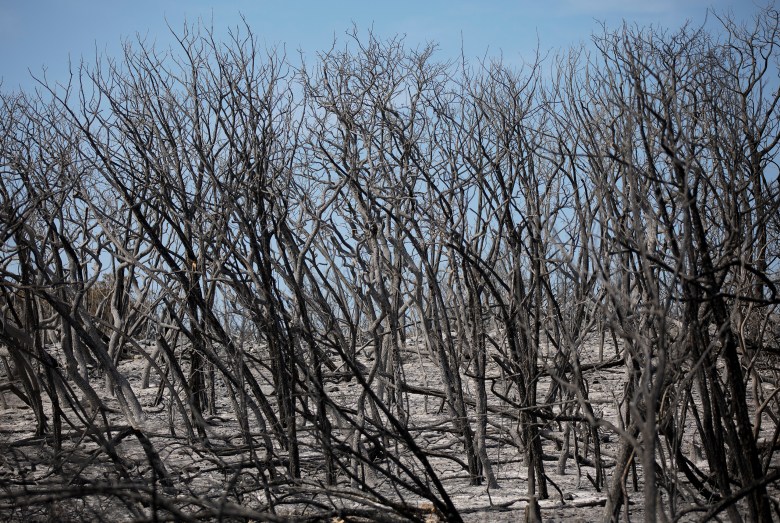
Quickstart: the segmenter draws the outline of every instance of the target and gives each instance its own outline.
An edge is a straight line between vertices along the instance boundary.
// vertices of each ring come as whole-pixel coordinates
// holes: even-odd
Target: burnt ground
[[[0,410],[0,520],[54,521],[63,520],[118,521],[154,519],[154,515],[126,493],[142,491],[133,486],[141,479],[183,517],[197,513],[215,516],[214,509],[229,503],[235,517],[251,519],[267,510],[270,498],[276,502],[276,515],[306,517],[322,505],[382,508],[358,492],[350,493],[348,477],[339,476],[341,495],[328,499],[322,487],[324,473],[310,423],[300,423],[299,434],[301,441],[302,482],[294,486],[277,485],[254,466],[225,386],[217,387],[217,413],[207,418],[210,446],[191,442],[184,436],[181,419],[166,393],[157,404],[159,378],[153,370],[148,388],[142,387],[146,359],[137,354],[126,357],[118,368],[128,378],[145,410],[144,433],[159,454],[169,481],[162,480],[145,453],[141,439],[136,437],[119,411],[117,400],[106,391],[104,379],[91,380],[109,410],[95,418],[96,426],[108,426],[107,436],[114,440],[117,457],[108,456],[83,428],[91,423],[66,408],[71,425],[63,423],[63,447],[55,454],[50,437],[35,437],[33,411],[6,386]],[[437,391],[443,390],[438,368],[428,355],[411,344],[404,355],[403,374],[406,380],[410,432],[420,447],[431,454],[430,460],[451,499],[466,521],[517,521],[524,513],[527,497],[527,470],[517,444],[517,424],[512,411],[489,394],[488,450],[500,487],[472,486],[460,459],[463,445],[452,429],[452,421]],[[539,502],[544,521],[593,521],[603,519],[607,488],[596,489],[592,447],[583,424],[571,426],[578,437],[572,440],[562,475],[558,470],[565,423],[551,423],[543,429],[543,445],[550,498]],[[621,423],[618,409],[624,390],[626,373],[622,364],[593,365],[585,374],[595,415],[619,427]],[[436,520],[429,502],[403,491],[374,471],[368,470],[365,481],[389,499],[417,508],[432,521]],[[622,517],[639,522],[643,517],[642,468],[637,462],[626,479],[626,494],[630,497]],[[362,389],[356,380],[333,379],[327,381],[326,392],[335,403],[353,409]],[[618,435],[604,427],[600,432],[602,464],[610,484],[620,441]],[[347,423],[332,415],[335,439],[348,442],[351,432]],[[695,507],[683,477],[675,507]],[[683,439],[684,455],[699,457],[695,436]],[[758,439],[772,437],[775,424],[766,416]],[[700,520],[708,507],[699,501],[699,507],[680,519]],[[596,348],[591,344],[589,353],[581,355],[583,364],[597,363]],[[388,452],[397,452],[403,461],[406,446],[390,443]],[[128,471],[127,477],[119,477],[115,459],[122,460]],[[548,377],[539,382],[539,399],[543,398],[550,383]],[[777,482],[769,486],[772,498],[780,500]],[[262,382],[268,397],[274,397],[269,379]],[[776,387],[767,381],[761,385],[769,396]],[[487,375],[500,378],[500,368],[490,367]],[[257,453],[262,454],[262,438],[256,433]],[[706,473],[706,461],[699,459],[695,464]],[[670,499],[666,494],[662,500],[668,510]],[[465,379],[466,393],[471,394],[469,379]],[[234,513],[242,507],[254,512]],[[694,434],[692,418],[686,421]],[[373,363],[364,356],[367,368]],[[4,373],[1,382],[10,383]],[[777,456],[771,468],[777,470]],[[311,507],[301,501],[311,499]]]

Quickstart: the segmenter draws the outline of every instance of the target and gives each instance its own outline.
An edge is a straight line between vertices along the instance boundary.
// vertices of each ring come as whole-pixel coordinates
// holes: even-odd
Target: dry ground
[[[56,469],[51,439],[34,438],[34,413],[17,396],[5,390],[0,412],[0,520],[130,520],[140,518],[117,497],[90,496],[83,501],[57,499],[59,493],[105,485],[121,488],[123,479],[116,476],[110,460],[79,428],[85,426],[70,414],[74,427],[63,426],[64,442],[60,456],[61,470]],[[209,418],[210,447],[188,442],[181,428],[181,420],[167,399],[155,406],[158,379],[153,372],[150,387],[141,388],[145,358],[132,355],[122,361],[120,369],[129,379],[146,412],[145,430],[170,475],[172,486],[159,492],[186,507],[186,498],[206,500],[213,507],[226,500],[261,511],[268,498],[263,479],[249,461],[249,454],[225,389],[218,390],[218,414]],[[414,392],[407,395],[411,430],[421,448],[447,456],[430,458],[447,491],[466,521],[518,521],[526,505],[527,473],[513,436],[518,428],[511,417],[491,413],[489,428],[489,455],[494,464],[500,490],[471,485],[462,466],[448,456],[458,457],[463,446],[452,431],[441,430],[451,426],[449,415],[440,398]],[[552,424],[545,433],[544,450],[551,498],[540,502],[545,521],[594,521],[602,518],[607,489],[596,490],[592,480],[595,468],[568,458],[564,475],[556,472],[559,447],[555,440],[562,438],[564,425]],[[118,411],[117,401],[106,392],[103,380],[95,378],[92,383],[111,410],[106,417],[120,459],[130,463],[133,477],[153,481],[154,472],[138,439],[124,432],[128,424]],[[625,374],[622,364],[588,371],[589,396],[596,414],[619,426],[618,405],[623,393]],[[408,384],[419,390],[442,390],[437,366],[423,351],[410,344],[405,355],[403,370]],[[318,486],[323,474],[309,426],[300,425],[304,484],[311,486],[312,500],[324,500]],[[638,465],[627,478],[626,488],[631,500],[623,514],[631,520],[642,520],[642,470]],[[353,380],[329,380],[325,391],[339,404],[354,408],[361,386]],[[367,481],[385,495],[425,509],[430,504],[413,496],[399,494],[387,480],[369,473]],[[601,450],[609,485],[619,443],[617,435],[603,430]],[[334,436],[348,439],[349,429],[334,416]],[[587,460],[593,460],[592,452],[581,436],[577,450]],[[295,502],[287,510],[306,516],[312,509]],[[596,361],[596,345],[591,345],[589,354],[583,354],[583,364]],[[542,380],[538,397],[543,398],[550,381]],[[262,385],[269,396],[274,393],[267,379]],[[780,499],[776,484],[770,488],[775,499]],[[284,488],[278,488],[272,495],[283,498]],[[500,370],[492,367],[487,374],[498,377]],[[701,512],[693,512],[688,519],[701,518]],[[492,406],[501,407],[493,396],[489,396]],[[688,437],[683,445],[690,446],[697,443]],[[705,471],[707,463],[697,463]]]

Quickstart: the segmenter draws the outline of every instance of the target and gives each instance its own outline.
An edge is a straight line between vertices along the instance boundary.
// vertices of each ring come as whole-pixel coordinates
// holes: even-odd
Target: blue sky
[[[704,22],[708,7],[719,13],[731,12],[737,20],[749,20],[766,1],[750,0],[454,0],[381,1],[363,0],[332,1],[238,0],[102,0],[0,0],[0,75],[3,91],[32,88],[35,84],[28,71],[40,76],[44,68],[50,81],[66,80],[69,60],[76,65],[82,59],[93,61],[96,53],[118,57],[123,39],[135,39],[138,34],[161,47],[169,47],[172,39],[167,24],[179,32],[186,21],[202,21],[213,26],[218,36],[240,23],[243,14],[257,36],[269,46],[284,44],[289,54],[301,49],[309,58],[329,47],[335,37],[342,41],[354,22],[362,32],[371,28],[378,37],[405,35],[407,44],[413,46],[431,41],[439,44],[442,60],[459,56],[462,42],[467,58],[502,56],[505,61],[519,64],[532,57],[538,41],[541,50],[558,49],[589,42],[590,35],[599,29],[599,20],[614,28],[624,20],[644,26],[654,24],[675,29],[688,19],[697,24]]]

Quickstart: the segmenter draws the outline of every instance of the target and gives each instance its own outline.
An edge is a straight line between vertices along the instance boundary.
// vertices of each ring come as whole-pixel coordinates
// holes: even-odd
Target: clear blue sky
[[[289,53],[301,49],[310,57],[329,47],[335,37],[343,40],[354,22],[361,31],[371,28],[381,38],[405,34],[407,44],[412,46],[430,41],[439,43],[442,59],[459,56],[462,41],[467,58],[502,55],[506,62],[518,63],[532,56],[538,42],[542,50],[558,49],[589,42],[591,33],[599,30],[599,21],[616,28],[623,19],[641,25],[655,24],[674,29],[688,20],[701,25],[710,7],[719,13],[731,12],[737,20],[749,20],[767,0],[415,0],[346,0],[297,0],[132,0],[0,0],[0,75],[3,91],[35,86],[28,70],[39,76],[45,67],[49,80],[64,81],[70,60],[76,65],[82,58],[93,62],[96,51],[103,55],[118,56],[123,40],[141,35],[163,47],[170,45],[171,36],[166,24],[179,31],[185,22],[201,20],[214,27],[218,35],[239,24],[243,14],[257,36],[268,45],[285,44]]]

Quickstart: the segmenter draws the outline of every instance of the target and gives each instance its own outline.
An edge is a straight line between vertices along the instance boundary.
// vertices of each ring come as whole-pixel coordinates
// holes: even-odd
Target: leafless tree
[[[191,520],[225,517],[286,521],[293,517],[395,520],[461,519],[446,482],[462,480],[494,490],[522,489],[528,522],[541,519],[543,500],[562,493],[544,460],[556,452],[558,476],[573,462],[579,478],[606,496],[605,521],[628,517],[629,496],[641,501],[646,521],[727,515],[730,520],[769,521],[780,512],[776,495],[780,407],[778,388],[780,198],[776,162],[778,147],[778,12],[770,7],[749,27],[721,18],[719,33],[689,26],[673,31],[624,27],[594,36],[594,51],[575,50],[516,69],[501,62],[440,62],[432,45],[410,50],[401,38],[382,39],[356,30],[311,62],[293,60],[280,49],[263,50],[248,25],[237,29],[222,43],[209,28],[187,25],[167,52],[141,41],[126,46],[122,57],[79,66],[65,85],[42,83],[36,93],[4,93],[0,99],[0,339],[4,374],[0,388],[31,407],[35,440],[1,444],[13,450],[40,440],[54,457],[51,475],[33,488],[23,477],[0,493],[0,513],[33,515],[84,495],[91,510]],[[612,415],[594,401],[592,388],[607,369],[623,372]],[[179,453],[211,465],[189,487],[180,484],[190,471],[170,457]],[[521,460],[522,487],[504,472]],[[168,427],[159,431],[149,418],[163,416]],[[443,477],[450,466],[464,474],[458,480]],[[128,374],[141,361],[141,380]]]

